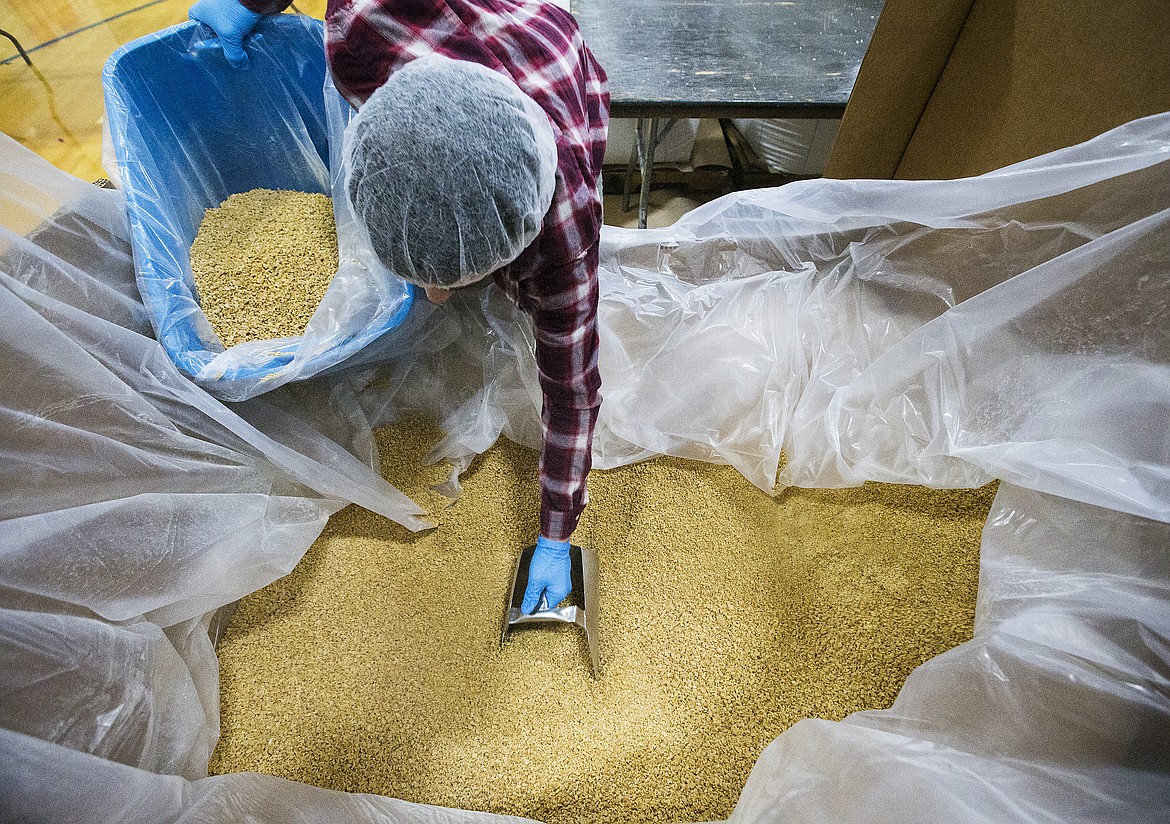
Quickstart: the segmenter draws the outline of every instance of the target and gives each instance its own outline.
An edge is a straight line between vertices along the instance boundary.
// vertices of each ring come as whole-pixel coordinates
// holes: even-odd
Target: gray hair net
[[[373,250],[390,271],[415,285],[451,288],[474,283],[515,259],[537,236],[554,195],[556,164],[555,138],[547,115],[508,77],[481,65],[428,54],[395,71],[364,103],[347,128],[343,148],[348,193],[355,215],[368,233]]]

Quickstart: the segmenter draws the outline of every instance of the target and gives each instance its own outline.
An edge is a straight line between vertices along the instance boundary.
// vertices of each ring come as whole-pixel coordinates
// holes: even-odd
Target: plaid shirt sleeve
[[[599,294],[597,269],[602,210],[598,185],[608,121],[608,98],[604,73],[585,48],[570,16],[565,15],[571,25],[567,53],[573,57],[545,68],[530,84],[541,87],[555,102],[546,103],[533,94],[547,111],[553,106],[563,117],[549,114],[558,133],[557,187],[539,237],[513,264],[497,274],[495,280],[533,320],[536,340],[536,356],[543,396],[544,443],[541,458],[541,534],[553,540],[569,539],[587,502],[586,478],[591,466],[593,433],[601,404],[597,320]]]
[[[562,8],[537,0],[330,0],[326,21],[326,51],[336,87],[355,106],[360,106],[394,71],[414,59],[432,53],[479,63],[509,76],[547,114],[557,138],[558,160],[556,193],[537,239],[512,264],[495,274],[495,282],[534,320],[536,355],[543,396],[544,447],[541,458],[541,531],[548,539],[565,540],[572,534],[587,500],[586,477],[591,465],[592,438],[601,400],[597,363],[598,247],[602,218],[597,184],[605,148],[609,101],[605,74],[586,47],[573,17]]]
[[[533,317],[536,344],[536,357],[543,398],[542,417],[544,440],[540,463],[541,501],[541,534],[553,540],[567,540],[574,530],[587,501],[586,477],[591,467],[592,438],[601,401],[597,325],[598,289],[597,268],[598,246],[595,242],[579,260],[533,272],[531,277],[508,285],[505,290],[516,295],[517,303]],[[498,274],[497,283],[510,277],[508,272]]]

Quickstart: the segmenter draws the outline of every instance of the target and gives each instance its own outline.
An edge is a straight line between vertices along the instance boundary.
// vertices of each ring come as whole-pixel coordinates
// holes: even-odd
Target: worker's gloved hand
[[[572,587],[571,583],[569,541],[551,541],[540,535],[529,566],[528,581],[521,609],[523,614],[532,614],[538,605],[541,594],[545,594],[548,608],[553,609],[570,593]]]
[[[243,46],[243,39],[249,34],[264,15],[252,11],[243,6],[238,0],[200,0],[188,11],[190,19],[207,25],[214,31],[221,43],[225,57],[230,65],[235,68],[241,68],[248,65],[248,58]]]

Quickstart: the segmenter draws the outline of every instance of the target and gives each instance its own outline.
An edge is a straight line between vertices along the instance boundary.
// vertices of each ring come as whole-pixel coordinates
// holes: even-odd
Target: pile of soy
[[[199,304],[226,348],[246,341],[265,340],[301,335],[322,299],[338,265],[337,239],[331,201],[327,195],[300,192],[257,189],[232,195],[217,208],[207,209],[189,253]]]
[[[591,502],[574,539],[599,551],[603,677],[593,682],[582,634],[572,627],[516,633],[500,648],[500,622],[517,550],[533,541],[538,529],[538,456],[503,439],[474,463],[453,506],[430,488],[446,479],[446,466],[421,466],[441,432],[415,419],[377,432],[385,477],[429,509],[439,528],[417,535],[355,506],[340,511],[292,573],[242,601],[220,645],[222,736],[210,766],[213,772],[256,771],[333,789],[376,793],[429,804],[527,816],[554,824],[721,820],[729,814],[757,757],[771,740],[802,717],[840,719],[853,711],[888,707],[913,667],[971,637],[981,532],[995,489],[945,490],[874,484],[851,490],[787,490],[776,500],[754,488],[732,468],[666,458],[589,475]]]

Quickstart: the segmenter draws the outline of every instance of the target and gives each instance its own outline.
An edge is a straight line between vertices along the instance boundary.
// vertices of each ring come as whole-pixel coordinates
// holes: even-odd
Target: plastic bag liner
[[[1080,462],[1082,476],[1045,485],[1050,492],[1088,499],[1105,493],[1116,506],[1132,495],[1135,514],[1164,517],[1167,475],[1151,465],[1145,451],[1160,443],[1166,397],[1145,352],[1164,358],[1163,274],[1132,267],[1129,248],[1142,260],[1165,244],[1166,117],[1132,122],[1093,141],[972,179],[947,181],[800,181],[780,188],[737,193],[708,203],[661,230],[606,229],[601,240],[600,362],[603,401],[594,443],[594,467],[609,468],[661,454],[731,464],[765,492],[782,486],[839,487],[875,480],[970,488],[1000,477],[1023,480],[1053,461],[1065,472]],[[433,454],[465,467],[501,435],[540,448],[540,399],[530,324],[496,289],[487,288],[454,298],[439,315],[463,329],[442,355],[401,360],[361,395],[372,417],[385,420],[407,411],[436,415],[448,435]],[[1103,392],[1102,350],[1140,353],[1132,366],[1110,367],[1145,434],[1127,441],[1118,435],[1081,463],[1065,434],[1111,431],[1115,395]],[[966,335],[981,335],[982,361],[968,365]]]
[[[179,368],[219,398],[238,401],[345,364],[382,360],[398,346],[390,332],[402,324],[413,302],[413,287],[388,272],[378,261],[352,215],[342,180],[341,138],[353,110],[333,86],[325,68],[322,22],[301,15],[266,16],[248,42],[249,69],[230,68],[211,30],[191,21],[131,42],[109,57],[103,75],[109,133],[107,168],[127,198],[138,287],[156,336]],[[199,307],[188,252],[207,208],[216,207],[230,195],[256,188],[281,189],[333,195],[340,266],[303,336],[242,343],[225,350]]]
[[[857,713],[840,722],[801,720],[762,753],[730,818],[734,822],[1163,822],[1170,804],[1170,444],[1170,119],[1169,115],[1137,121],[1092,141],[981,177],[958,181],[819,181],[726,196],[663,231],[608,232],[603,239],[601,459],[612,466],[663,452],[731,462],[765,484],[784,448],[783,483],[845,485],[875,478],[955,487],[1003,478],[984,531],[975,638],[917,668],[890,709]],[[402,503],[365,468],[373,453],[360,409],[385,420],[415,408],[441,413],[455,453],[504,432],[531,438],[537,401],[529,328],[487,287],[426,316],[431,343],[376,370],[365,367],[289,386],[229,408],[185,380],[149,333],[148,314],[138,302],[119,198],[57,172],[7,140],[0,142],[0,313],[0,432],[0,684],[0,799],[6,819],[36,821],[490,822],[495,817],[318,789],[252,773],[206,778],[206,759],[218,732],[216,660],[206,631],[214,610],[290,569],[334,509],[348,499],[390,514]]]
[[[343,423],[327,404],[338,401],[357,408],[340,386],[310,394],[289,389],[229,409],[181,375],[151,335],[146,311],[137,298],[122,195],[68,177],[5,137],[0,144],[0,312],[3,341],[0,369],[0,721],[8,735],[21,733],[146,770],[196,777],[204,774],[218,734],[218,672],[207,626],[216,611],[289,572],[319,533],[330,514],[352,500],[414,529],[426,526],[417,507],[370,468],[369,429],[354,415]],[[0,819],[12,820],[14,783],[0,779]],[[312,419],[330,416],[340,440],[330,439]],[[80,803],[72,815],[89,816],[92,810]]]

